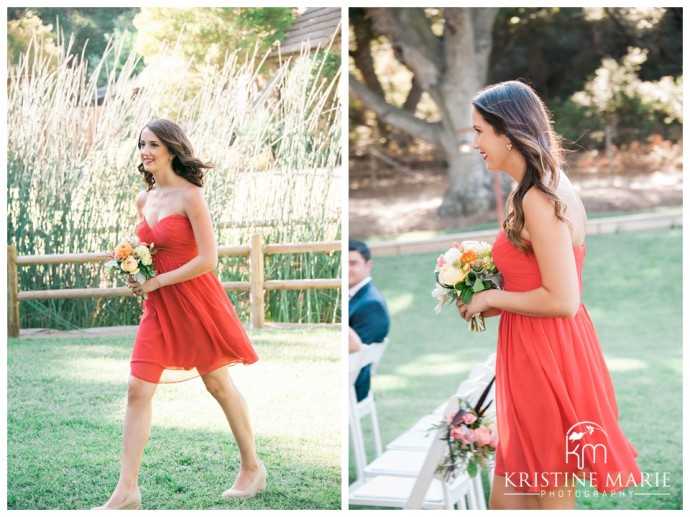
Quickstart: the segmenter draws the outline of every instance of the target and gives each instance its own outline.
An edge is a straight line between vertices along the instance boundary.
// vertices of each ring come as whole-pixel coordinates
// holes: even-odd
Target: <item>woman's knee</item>
[[[127,398],[129,404],[145,404],[150,402],[155,392],[156,385],[139,379],[131,376],[128,382]]]
[[[232,395],[235,388],[233,383],[226,368],[222,368],[202,376],[202,379],[208,392],[215,398],[220,401],[225,399]]]
[[[216,378],[208,378],[204,379],[204,383],[207,390],[215,399],[219,400],[223,400],[228,396],[228,392],[229,388],[228,384]]]

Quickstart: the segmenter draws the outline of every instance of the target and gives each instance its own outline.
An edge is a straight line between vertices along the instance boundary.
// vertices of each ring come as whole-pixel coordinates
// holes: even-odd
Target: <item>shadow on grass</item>
[[[250,500],[226,501],[219,495],[233,483],[239,466],[239,453],[220,408],[206,392],[200,380],[159,387],[154,400],[154,419],[151,437],[145,452],[140,479],[144,509],[340,509],[340,435],[325,426],[340,416],[340,389],[332,380],[340,377],[340,329],[305,331],[270,331],[251,335],[261,360],[254,365],[231,367],[231,374],[248,401],[258,449],[269,473],[268,491]],[[85,509],[105,503],[117,482],[131,338],[109,338],[10,340],[8,348],[8,509]]]

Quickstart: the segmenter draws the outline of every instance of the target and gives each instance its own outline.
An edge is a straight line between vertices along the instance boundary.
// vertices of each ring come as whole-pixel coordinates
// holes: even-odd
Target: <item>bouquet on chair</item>
[[[476,476],[479,468],[486,470],[493,466],[498,439],[498,435],[494,424],[486,414],[486,411],[493,401],[485,402],[494,381],[494,378],[485,388],[474,408],[465,400],[460,398],[460,406],[457,412],[451,416],[448,421],[444,421],[434,426],[434,429],[442,428],[446,431],[443,439],[448,442],[448,450],[442,463],[438,466],[437,473],[447,481],[452,479],[462,472],[466,472],[472,477]]]
[[[436,286],[431,293],[438,301],[435,311],[439,313],[444,305],[453,302],[459,298],[466,304],[470,303],[474,293],[490,289],[502,289],[502,278],[494,263],[491,252],[491,245],[485,242],[471,241],[464,241],[456,244],[437,259],[435,271],[436,279]],[[470,330],[474,332],[485,331],[485,322],[481,313],[473,316],[469,323]]]
[[[104,264],[109,272],[128,275],[132,276],[137,282],[142,283],[156,275],[153,266],[152,256],[159,250],[151,243],[148,245],[140,242],[138,238],[134,237],[129,237],[118,244],[110,254],[114,258]],[[148,298],[145,293],[144,299]]]

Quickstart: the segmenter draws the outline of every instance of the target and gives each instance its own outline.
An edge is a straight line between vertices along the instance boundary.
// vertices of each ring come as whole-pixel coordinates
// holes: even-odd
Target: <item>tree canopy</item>
[[[197,72],[207,66],[220,66],[228,54],[238,50],[253,51],[256,44],[261,52],[267,50],[276,40],[281,39],[297,14],[294,8],[237,8],[233,7],[213,8],[118,8],[61,7],[57,8],[8,8],[8,67],[17,64],[20,54],[25,51],[34,34],[39,38],[45,51],[56,55],[61,50],[66,53],[69,40],[74,39],[68,52],[81,56],[83,51],[92,71],[101,60],[109,44],[119,48],[121,55],[126,56],[135,51],[147,62],[162,52],[174,52],[180,58],[190,63],[193,71]],[[112,52],[107,58],[100,82],[105,82],[106,74],[122,65]],[[144,67],[142,62],[137,70]]]
[[[18,64],[21,55],[29,46],[32,40],[35,39],[35,44],[42,49],[46,57],[52,56],[52,61],[56,63],[59,50],[56,44],[56,37],[52,30],[52,25],[44,25],[41,19],[36,13],[29,11],[22,13],[16,13],[9,9],[9,14],[16,14],[16,16],[8,16],[7,31],[7,63],[8,69],[13,65]]]
[[[223,62],[227,54],[237,50],[253,51],[255,45],[259,44],[260,50],[266,50],[277,40],[282,38],[297,13],[292,8],[239,8],[235,7],[199,8],[181,8],[175,9],[151,7],[141,9],[134,19],[133,23],[137,30],[135,48],[145,59],[159,53],[167,45],[173,45],[182,56],[202,65],[217,65]]]

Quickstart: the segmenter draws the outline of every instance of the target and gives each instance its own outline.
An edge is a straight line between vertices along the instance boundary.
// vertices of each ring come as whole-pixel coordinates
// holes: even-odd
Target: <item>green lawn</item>
[[[616,391],[622,429],[639,452],[638,464],[645,473],[669,472],[671,486],[666,489],[636,489],[633,496],[581,496],[576,505],[583,509],[682,508],[682,229],[660,231],[591,236],[587,238],[583,299],[596,327]],[[453,307],[446,307],[439,316],[434,313],[435,300],[430,295],[434,283],[433,269],[438,253],[376,257],[372,276],[387,300],[392,318],[390,344],[373,381],[383,442],[387,443],[447,399],[476,362],[483,361],[496,347],[498,317],[487,320],[487,333],[472,335]],[[354,467],[350,461],[350,481],[354,480]],[[373,444],[367,458],[373,458]],[[640,495],[643,493],[665,494],[669,495]]]
[[[159,387],[154,400],[153,430],[144,457],[140,481],[144,509],[341,509],[341,437],[342,391],[335,380],[341,377],[341,333],[339,327],[294,329],[266,329],[249,333],[261,360],[250,366],[233,366],[229,371],[247,400],[260,454],[269,472],[268,490],[254,499],[229,501],[221,498],[221,493],[233,483],[239,464],[239,453],[221,409],[206,391],[200,379]],[[106,502],[117,481],[130,352],[132,337],[90,337],[74,339],[10,339],[8,346],[8,436],[7,471],[8,509],[86,509]]]

